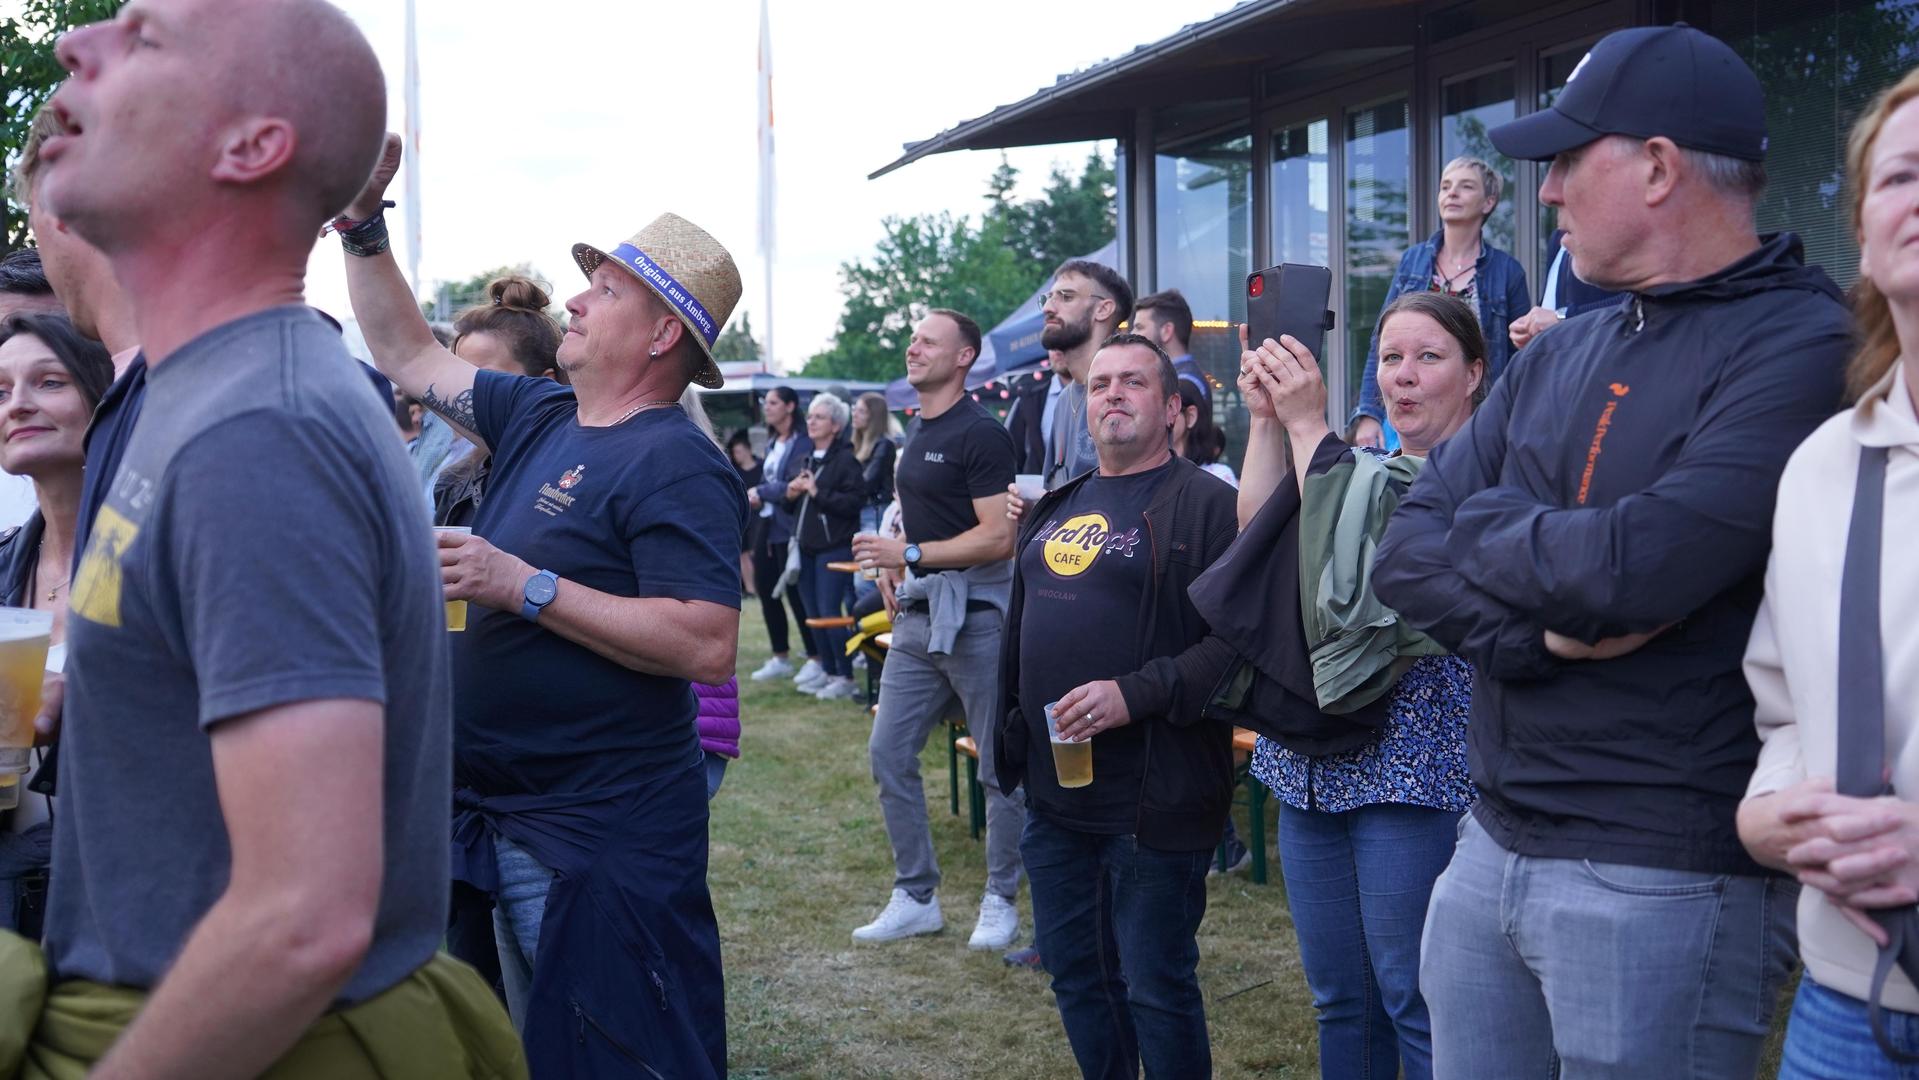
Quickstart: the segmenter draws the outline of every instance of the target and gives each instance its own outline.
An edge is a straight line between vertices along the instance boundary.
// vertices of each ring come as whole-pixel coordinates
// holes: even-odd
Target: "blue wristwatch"
[[[554,600],[557,594],[557,575],[547,570],[540,570],[529,578],[524,588],[523,598],[522,617],[530,621],[536,622],[544,608]]]

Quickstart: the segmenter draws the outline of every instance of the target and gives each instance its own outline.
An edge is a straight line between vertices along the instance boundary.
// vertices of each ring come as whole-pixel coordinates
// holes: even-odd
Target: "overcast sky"
[[[636,3],[626,0],[418,0],[423,126],[422,293],[437,279],[460,279],[494,266],[530,261],[564,298],[581,283],[567,251],[576,240],[613,246],[665,209],[680,213],[719,237],[741,265],[756,332],[764,328],[764,269],[757,249],[756,64],[759,27],[758,0],[707,0],[694,4]],[[774,278],[777,352],[789,369],[829,343],[840,306],[837,266],[872,251],[885,216],[944,210],[976,215],[997,151],[937,155],[873,182],[865,175],[897,157],[904,142],[924,138],[1051,84],[1057,75],[1115,56],[1231,5],[1228,0],[1116,0],[1094,5],[981,0],[966,4],[901,0],[771,0],[780,232]],[[337,0],[360,22],[386,65],[395,130],[403,121],[404,4],[398,0]],[[313,303],[347,313],[337,243],[317,247],[309,282]],[[1056,160],[1078,167],[1088,144],[1012,151],[1030,197]]]

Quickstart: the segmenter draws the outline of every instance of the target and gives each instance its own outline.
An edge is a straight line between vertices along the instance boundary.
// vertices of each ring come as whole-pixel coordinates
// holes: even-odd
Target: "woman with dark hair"
[[[1172,433],[1173,454],[1186,458],[1236,488],[1239,482],[1231,467],[1220,460],[1225,450],[1225,435],[1214,422],[1210,400],[1194,375],[1182,372],[1177,379],[1181,406],[1175,417]]]
[[[793,504],[787,502],[787,486],[805,470],[812,450],[803,430],[798,394],[791,387],[779,386],[769,390],[761,405],[768,432],[761,485],[748,489],[749,510],[761,521],[761,532],[753,556],[754,576],[773,656],[749,677],[759,683],[792,675],[796,687],[809,693],[817,692],[829,679],[820,662],[812,633],[805,625],[806,611],[798,584],[798,574],[786,574],[794,528]],[[790,660],[787,616],[781,593],[790,607],[807,660],[796,672]],[[779,587],[783,577],[787,580],[784,590]]]
[[[1239,501],[1243,544],[1291,570],[1296,579],[1266,623],[1276,635],[1292,631],[1297,669],[1309,672],[1311,709],[1292,709],[1256,746],[1251,770],[1280,800],[1279,852],[1302,961],[1318,1014],[1323,1075],[1432,1076],[1431,1027],[1418,982],[1419,947],[1427,900],[1454,847],[1457,822],[1474,798],[1464,748],[1472,680],[1469,666],[1399,623],[1371,594],[1371,556],[1386,519],[1432,449],[1465,425],[1489,384],[1485,340],[1474,308],[1454,296],[1412,291],[1389,304],[1379,320],[1377,382],[1402,446],[1394,453],[1348,447],[1327,427],[1327,394],[1315,356],[1291,337],[1243,353],[1239,384],[1253,418]],[[1286,472],[1287,446],[1297,468]]]
[[[726,442],[725,451],[749,492],[763,482],[764,470],[760,458],[755,454],[748,432],[743,429],[734,432]],[[752,564],[752,554],[765,527],[764,520],[756,515],[749,517],[747,527],[743,532],[740,559],[743,595],[751,599],[758,596]]]
[[[1755,861],[1798,877],[1797,936],[1804,967],[1787,1028],[1779,1077],[1910,1078],[1919,1049],[1919,992],[1908,955],[1895,955],[1902,937],[1910,949],[1913,903],[1919,899],[1919,622],[1908,613],[1919,579],[1910,539],[1919,528],[1919,253],[1913,226],[1919,214],[1919,73],[1916,69],[1882,94],[1856,122],[1848,146],[1849,201],[1861,272],[1852,293],[1859,345],[1847,376],[1854,406],[1825,422],[1794,451],[1779,485],[1764,592],[1743,663],[1762,747],[1737,818],[1740,839]]]
[[[50,668],[58,668],[63,651],[73,544],[84,477],[84,436],[94,409],[114,378],[111,357],[104,346],[81,335],[63,315],[15,315],[0,322],[0,470],[31,479],[38,505],[24,525],[0,534],[0,605],[52,612]],[[7,832],[23,834],[0,863],[0,926],[37,940],[52,835],[46,798],[17,790],[18,807],[8,812]],[[15,786],[25,777],[8,777]]]
[[[564,331],[547,311],[551,298],[538,284],[521,276],[502,276],[487,283],[488,300],[463,311],[455,320],[450,351],[477,368],[566,382],[555,357]],[[436,526],[470,526],[484,496],[491,454],[456,437],[454,445],[468,448],[449,454],[430,484]],[[420,441],[424,443],[435,425],[450,434],[455,430],[436,414],[426,411]]]

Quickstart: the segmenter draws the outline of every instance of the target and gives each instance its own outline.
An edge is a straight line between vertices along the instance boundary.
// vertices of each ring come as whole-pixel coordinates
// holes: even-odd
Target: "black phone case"
[[[1327,267],[1303,264],[1281,264],[1249,275],[1247,279],[1247,316],[1249,345],[1256,349],[1267,337],[1277,342],[1282,335],[1290,335],[1308,346],[1316,357],[1324,359],[1325,335],[1335,327],[1334,313],[1328,308],[1331,286],[1331,273]]]

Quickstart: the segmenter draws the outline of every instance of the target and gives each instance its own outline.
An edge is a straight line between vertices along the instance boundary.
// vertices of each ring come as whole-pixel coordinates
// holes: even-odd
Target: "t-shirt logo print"
[[[563,474],[559,482],[559,489],[568,491],[580,482],[586,465],[580,464]]]
[[[1119,534],[1113,532],[1110,522],[1104,514],[1093,512],[1076,515],[1063,523],[1049,522],[1042,532],[1044,562],[1050,572],[1062,578],[1076,577],[1086,572],[1101,553],[1132,558],[1139,542],[1139,531],[1137,527]]]

